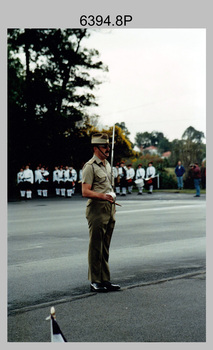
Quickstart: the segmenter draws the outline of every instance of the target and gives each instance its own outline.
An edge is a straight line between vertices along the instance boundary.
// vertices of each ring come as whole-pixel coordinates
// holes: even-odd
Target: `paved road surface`
[[[89,291],[89,284],[87,280],[87,264],[88,230],[85,215],[86,200],[77,196],[70,199],[52,199],[34,200],[26,202],[13,202],[8,204],[8,302],[10,311],[28,306],[40,304],[54,300],[64,300],[76,295],[81,295]],[[142,198],[134,194],[125,198],[117,198],[122,207],[117,207],[117,221],[111,245],[110,257],[111,279],[123,287],[197,271],[205,270],[205,197],[194,198],[190,195],[168,195],[160,194],[146,195]]]

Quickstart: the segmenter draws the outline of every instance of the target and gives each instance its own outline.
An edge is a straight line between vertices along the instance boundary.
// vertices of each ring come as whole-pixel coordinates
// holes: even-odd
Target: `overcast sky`
[[[93,31],[89,39],[83,41],[82,45],[99,50],[101,60],[108,66],[110,72],[103,74],[99,72],[98,75],[105,81],[95,92],[99,106],[91,110],[101,116],[99,120],[100,126],[111,126],[117,122],[124,122],[131,134],[130,138],[133,143],[137,132],[154,131],[162,132],[171,141],[176,138],[180,139],[187,127],[192,126],[206,135],[206,33],[205,29],[132,29],[97,29]]]

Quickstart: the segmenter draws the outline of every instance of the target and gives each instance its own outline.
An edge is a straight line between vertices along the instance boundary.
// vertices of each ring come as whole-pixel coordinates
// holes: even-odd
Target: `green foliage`
[[[180,159],[185,168],[189,167],[190,163],[198,162],[201,165],[202,161],[206,156],[206,146],[203,142],[202,144],[202,139],[204,138],[204,134],[203,133],[196,130],[192,127],[188,127],[185,131],[182,136],[182,140],[176,140],[178,139],[173,140],[171,144],[171,149],[172,155],[171,153],[170,164],[175,167]]]
[[[74,165],[78,170],[92,155],[91,134],[98,131],[96,127],[98,116],[88,114],[89,107],[97,105],[94,90],[102,82],[92,77],[90,73],[95,70],[107,71],[107,67],[99,59],[99,52],[94,49],[89,50],[82,47],[82,39],[89,38],[88,29],[27,29],[8,29],[8,177],[9,190],[14,186],[16,174],[22,166],[30,162],[33,169],[40,163],[48,165],[50,170],[56,165],[63,164]],[[154,165],[158,171],[162,173],[162,186],[167,186],[171,189],[175,182],[163,169],[169,165],[174,167],[179,159],[186,168],[190,163],[196,161],[200,163],[206,155],[206,147],[203,142],[204,134],[190,126],[184,133],[181,140],[169,141],[162,132],[137,132],[135,140],[136,146],[145,148],[151,145],[158,147],[160,152],[171,151],[172,155],[167,161],[158,156],[146,155],[133,150],[134,146],[129,138],[130,134],[124,122],[116,123],[115,134],[114,164],[123,160],[133,163],[135,169],[141,161],[145,169],[148,165],[149,161],[153,161]],[[112,135],[112,127],[108,130],[101,130]]]
[[[184,132],[182,136],[182,139],[185,140],[189,140],[196,143],[201,144],[203,139],[205,138],[205,136],[203,132],[198,131],[194,128],[191,126],[187,128]]]
[[[148,132],[140,132],[136,133],[135,142],[135,143],[138,148],[142,150],[143,149],[150,146],[153,146],[158,148],[160,152],[165,152],[169,150],[170,150],[170,143],[168,139],[166,138],[162,132],[161,132],[154,131],[150,133]]]
[[[160,188],[163,189],[172,189],[177,188],[177,182],[174,177],[173,175],[169,174],[165,171],[161,171],[163,172],[159,172],[160,178]]]
[[[115,136],[114,155],[114,164],[123,160],[133,157],[134,157],[139,153],[135,152],[132,148],[132,144],[127,135],[128,135],[128,131],[126,128],[124,129],[118,126],[120,124],[116,123],[118,124],[115,124]],[[112,137],[113,129],[112,127],[108,129],[110,130],[106,130],[104,129],[100,131],[105,132],[109,134],[109,138],[111,139]]]
[[[124,132],[127,137],[131,134],[130,133],[127,128],[125,124],[125,122],[120,122],[122,123],[116,123],[115,125],[121,128]]]
[[[164,163],[163,159],[157,155],[153,155],[147,154],[140,156],[138,153],[136,158],[132,160],[133,167],[136,169],[141,162],[143,168],[147,168],[149,163],[149,162],[153,162],[153,165],[157,170],[162,168],[162,164]]]
[[[93,78],[89,71],[98,69],[104,71],[108,69],[98,58],[98,51],[85,49],[81,45],[82,39],[89,37],[86,29],[8,29],[8,156],[9,188],[21,166],[31,161],[31,166],[35,168],[40,163],[52,166],[59,162],[81,161],[83,157],[78,155],[80,135],[80,128],[87,126],[89,117],[87,111],[88,107],[96,105],[93,89],[102,82]]]
[[[205,137],[204,133],[197,130],[190,126],[184,132],[181,140],[176,139],[171,142],[165,137],[163,133],[154,131],[150,133],[146,131],[137,133],[135,139],[135,144],[140,148],[142,153],[144,148],[151,146],[157,147],[159,152],[162,153],[167,151],[171,151],[171,156],[168,161],[171,166],[175,166],[180,159],[185,167],[188,167],[190,163],[197,161],[200,165],[206,154],[206,145],[202,142]]]

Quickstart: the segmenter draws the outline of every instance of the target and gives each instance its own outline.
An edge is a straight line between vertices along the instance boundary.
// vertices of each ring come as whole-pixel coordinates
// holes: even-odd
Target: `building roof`
[[[157,147],[153,146],[150,146],[145,148],[143,149],[148,151],[151,150],[156,150],[157,152]]]
[[[167,158],[171,156],[171,151],[167,151],[167,152],[162,153],[162,157],[165,158]]]

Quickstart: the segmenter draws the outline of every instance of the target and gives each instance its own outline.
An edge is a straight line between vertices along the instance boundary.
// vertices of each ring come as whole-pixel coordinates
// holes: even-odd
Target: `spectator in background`
[[[178,161],[178,163],[175,169],[176,179],[177,177],[177,183],[178,189],[181,189],[179,190],[183,189],[183,174],[185,173],[185,169],[181,163],[181,161]]]
[[[202,189],[206,189],[206,170],[205,161],[203,161],[201,167],[201,183]]]
[[[193,170],[193,174],[194,184],[196,191],[196,195],[193,197],[200,197],[200,189],[201,175],[201,171],[199,167],[197,161],[194,165]]]
[[[194,164],[190,164],[189,167],[188,173],[187,175],[185,184],[187,188],[194,189],[194,185],[193,172]]]

